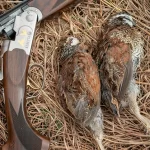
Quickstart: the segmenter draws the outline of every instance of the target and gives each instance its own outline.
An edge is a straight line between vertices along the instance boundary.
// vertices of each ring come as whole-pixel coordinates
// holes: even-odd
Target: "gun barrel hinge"
[[[6,40],[3,42],[1,54],[1,62],[3,62],[2,61],[4,53],[7,51],[13,51],[15,49],[24,50],[28,56],[29,55],[30,55],[31,48],[34,35],[36,25],[37,21],[37,14],[35,12],[31,11],[24,11],[20,16],[16,16],[14,24],[13,29],[15,32],[15,36],[14,40]],[[1,79],[3,79],[3,63],[2,63],[1,64],[0,80]]]

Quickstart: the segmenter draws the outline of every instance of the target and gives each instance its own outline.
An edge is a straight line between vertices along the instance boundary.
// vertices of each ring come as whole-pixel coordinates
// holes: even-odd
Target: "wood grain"
[[[26,114],[25,103],[26,83],[27,77],[28,63],[29,57],[25,52],[24,50],[16,49],[12,50],[14,51],[7,51],[4,55],[4,88],[5,102],[5,106],[6,110],[8,127],[9,137],[7,142],[2,148],[2,150],[48,150],[49,146],[49,142],[48,139],[40,135],[33,129],[27,119]]]

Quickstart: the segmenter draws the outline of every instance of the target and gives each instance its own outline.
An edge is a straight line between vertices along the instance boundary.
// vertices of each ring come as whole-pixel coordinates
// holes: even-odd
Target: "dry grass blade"
[[[40,64],[44,71],[44,87],[41,89],[43,78],[43,71],[39,67],[30,70],[28,78],[35,88],[27,87],[27,103],[26,105],[29,119],[35,129],[45,136],[50,137],[50,150],[93,150],[98,149],[97,144],[88,131],[77,124],[74,121],[65,111],[60,104],[57,91],[57,78],[59,67],[59,57],[60,51],[58,47],[63,45],[63,42],[68,36],[73,35],[90,46],[92,52],[93,48],[97,43],[98,36],[101,30],[103,30],[103,24],[111,14],[124,10],[131,14],[136,22],[139,29],[143,34],[143,38],[145,43],[144,50],[144,56],[142,64],[137,73],[136,81],[141,87],[141,93],[138,100],[142,113],[150,119],[150,44],[150,29],[149,25],[150,15],[150,5],[149,0],[85,0],[84,2],[66,11],[62,11],[56,18],[45,20],[38,24],[32,49],[30,64]],[[129,113],[127,109],[122,110],[121,114],[120,123],[114,119],[112,114],[103,105],[102,109],[104,114],[105,137],[104,142],[105,147],[110,150],[146,150],[150,149],[150,135],[145,135],[141,124],[134,116]],[[1,95],[0,104],[0,145],[3,145],[7,138],[7,129],[3,99]],[[20,1],[16,0],[12,1],[8,0],[4,0],[0,2],[0,14],[11,8]],[[2,43],[2,39],[1,37],[0,46]]]

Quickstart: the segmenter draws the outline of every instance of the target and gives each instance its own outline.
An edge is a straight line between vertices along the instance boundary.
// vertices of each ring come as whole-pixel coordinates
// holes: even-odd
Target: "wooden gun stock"
[[[28,125],[31,124],[27,121],[26,116],[25,102],[26,88],[27,73],[29,56],[26,54],[24,50],[16,49],[12,50],[14,51],[7,51],[4,55],[3,59],[4,63],[4,84],[5,104],[7,117],[8,127],[9,137],[7,142],[2,148],[2,150],[48,150],[49,146],[49,141],[47,138],[40,135],[33,129],[30,128],[32,127]]]
[[[5,106],[7,119],[9,136],[6,144],[0,149],[5,150],[49,150],[49,139],[41,135],[35,130],[32,127],[30,123],[27,118],[27,114],[25,106],[26,102],[25,103],[27,73],[28,71],[29,56],[33,37],[33,35],[31,39],[31,34],[34,35],[34,32],[36,23],[35,22],[33,30],[30,23],[33,22],[32,17],[37,16],[36,11],[31,11],[29,10],[22,13],[22,16],[17,16],[15,20],[14,26],[16,33],[15,41],[8,42],[8,47],[9,48],[5,48],[5,52],[3,56],[4,84]],[[27,5],[30,7],[34,7],[40,10],[42,14],[42,19],[52,14],[74,1],[75,0],[29,0]],[[37,18],[33,21],[37,22]],[[24,22],[28,23],[25,26]]]

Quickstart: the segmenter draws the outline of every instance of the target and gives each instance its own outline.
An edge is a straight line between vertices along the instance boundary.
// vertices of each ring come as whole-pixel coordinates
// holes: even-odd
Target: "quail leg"
[[[131,82],[128,95],[129,99],[128,98],[129,102],[129,105],[131,113],[135,115],[142,123],[146,128],[147,133],[150,133],[150,120],[142,115],[141,115],[139,107],[137,102],[137,98],[139,91],[139,90],[138,86],[135,82],[134,80],[133,82]]]
[[[94,119],[90,124],[91,125],[89,125],[94,134],[94,137],[99,146],[100,150],[105,150],[105,149],[102,143],[103,137],[103,127],[104,129],[103,124],[103,117],[101,109],[101,107],[98,112],[96,117]]]
[[[96,136],[95,139],[97,142],[100,148],[100,150],[105,150],[103,144],[102,143],[103,135],[103,131],[101,131],[100,133],[99,131],[99,136]]]

